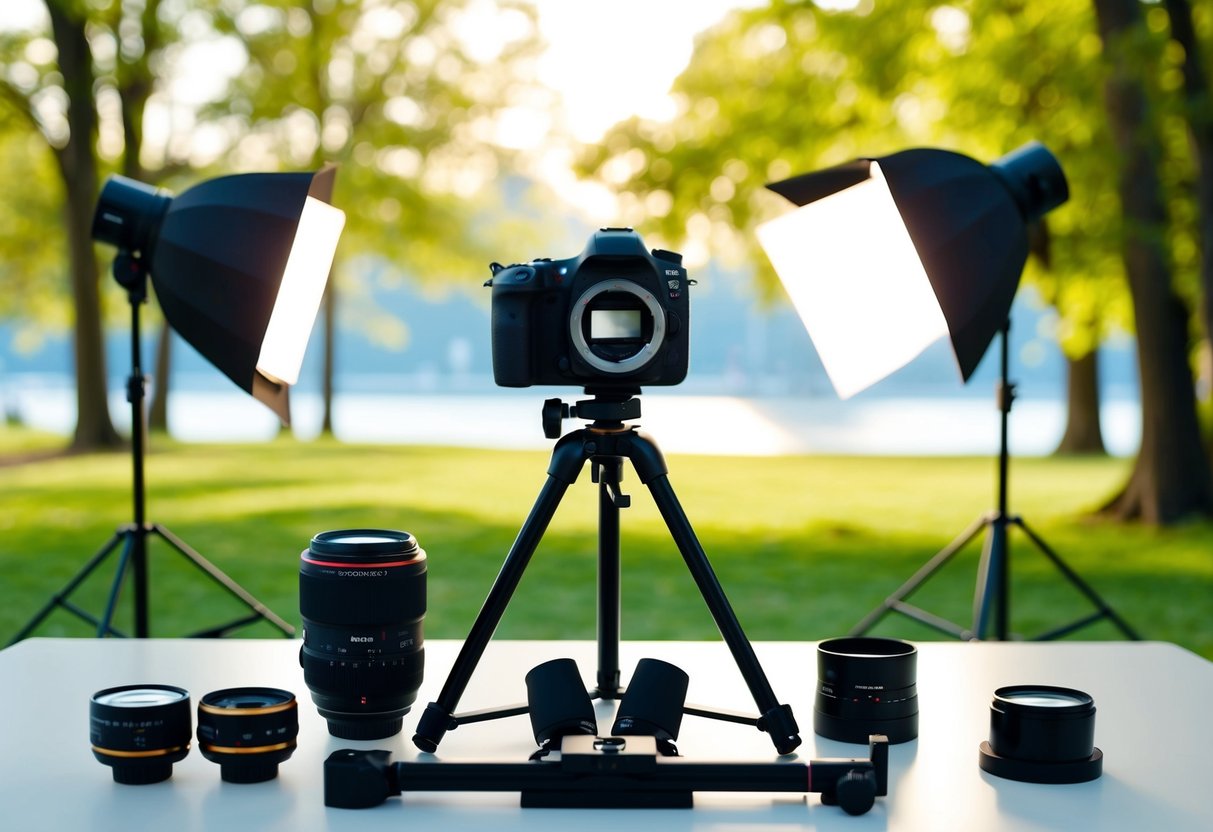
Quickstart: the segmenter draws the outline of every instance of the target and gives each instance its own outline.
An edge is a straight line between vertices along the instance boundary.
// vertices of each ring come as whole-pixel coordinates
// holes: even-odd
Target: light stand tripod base
[[[1008,437],[1008,419],[1015,396],[1015,385],[1008,381],[1008,346],[1010,321],[1001,331],[1000,379],[997,389],[997,403],[1000,414],[1000,445],[998,475],[998,509],[980,517],[947,546],[941,550],[896,591],[860,621],[850,632],[851,636],[865,635],[889,612],[897,612],[946,634],[965,640],[985,640],[992,627],[995,640],[1010,639],[1010,528],[1016,527],[1023,531],[1033,545],[1096,609],[1094,613],[1039,635],[1034,640],[1056,639],[1104,619],[1111,621],[1127,639],[1137,640],[1141,637],[1122,618],[1019,517],[1008,513],[1009,452]],[[907,598],[949,562],[984,530],[986,534],[974,594],[972,626],[965,628],[907,602]]]
[[[129,572],[134,591],[134,635],[141,638],[150,636],[147,539],[152,536],[158,537],[249,608],[251,615],[195,633],[192,637],[217,637],[263,619],[289,637],[294,635],[294,628],[270,610],[223,572],[162,526],[146,522],[144,463],[146,429],[144,408],[145,378],[142,372],[139,310],[147,295],[147,271],[143,261],[129,252],[121,250],[113,262],[113,276],[127,291],[131,312],[131,372],[127,380],[127,398],[131,411],[132,488],[133,522],[118,529],[110,539],[59,592],[55,594],[9,643],[15,643],[27,637],[57,608],[62,608],[96,627],[96,637],[123,636],[112,624],[118,600]],[[67,599],[120,545],[122,550],[103,616],[98,618]]]

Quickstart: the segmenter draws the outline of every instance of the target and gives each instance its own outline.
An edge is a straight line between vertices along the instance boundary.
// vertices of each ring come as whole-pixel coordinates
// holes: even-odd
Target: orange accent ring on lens
[[[160,756],[164,756],[175,753],[184,749],[188,751],[189,745],[184,746],[180,746],[161,749],[138,751],[129,751],[108,749],[93,745],[92,748],[94,752],[107,756],[122,758],[147,758]]]
[[[220,707],[203,702],[199,702],[199,710],[208,713],[219,716],[246,716],[271,714],[297,708],[297,701],[293,698],[288,702],[265,706],[229,708]]]

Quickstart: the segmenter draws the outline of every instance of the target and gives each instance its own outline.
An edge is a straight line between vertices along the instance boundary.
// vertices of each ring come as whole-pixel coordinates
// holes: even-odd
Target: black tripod
[[[288,637],[294,635],[294,628],[274,613],[223,572],[162,526],[145,521],[144,455],[145,451],[145,381],[141,366],[139,310],[147,295],[147,270],[141,259],[127,252],[120,252],[113,262],[113,273],[117,282],[126,289],[131,309],[131,373],[127,381],[127,399],[131,406],[131,441],[133,461],[133,523],[121,526],[109,540],[59,592],[55,594],[12,640],[10,644],[23,640],[57,607],[61,607],[96,627],[96,637],[126,636],[111,625],[128,568],[132,573],[134,592],[134,636],[142,638],[149,637],[148,537],[158,537],[246,605],[253,612],[231,622],[194,633],[191,637],[221,637],[236,629],[264,619]],[[69,600],[71,595],[103,561],[120,548],[121,553],[104,612],[100,619]]]
[[[1093,613],[1039,635],[1033,640],[1054,640],[1107,617],[1128,639],[1137,640],[1140,636],[1017,515],[1008,514],[1008,483],[1009,475],[1008,420],[1015,394],[1015,385],[1008,381],[1009,319],[1001,329],[1000,379],[997,389],[997,401],[1001,416],[997,509],[981,516],[947,546],[941,550],[905,583],[852,629],[851,635],[864,635],[890,611],[898,612],[945,633],[966,640],[985,640],[993,618],[994,640],[1008,640],[1011,636],[1009,625],[1010,608],[1009,587],[1010,570],[1009,527],[1021,529],[1031,542],[1096,609]],[[905,601],[909,596],[946,564],[983,530],[987,530],[978,571],[974,597],[972,626],[968,630]]]
[[[526,713],[525,705],[455,715],[454,711],[529,562],[568,487],[574,483],[586,460],[592,461],[592,475],[599,488],[598,684],[590,694],[606,700],[621,697],[619,661],[620,623],[620,535],[619,510],[630,505],[630,498],[619,491],[623,458],[628,458],[651,494],[753,696],[761,716],[755,717],[686,706],[685,713],[752,725],[768,733],[780,754],[788,754],[802,743],[790,706],[779,704],[752,647],[743,632],[705,554],[668,481],[668,470],[656,442],[622,421],[640,418],[639,390],[604,393],[586,389],[592,400],[580,401],[571,409],[556,399],[544,403],[544,431],[549,438],[559,437],[561,420],[571,415],[592,421],[591,426],[568,433],[556,443],[548,469],[548,478],[517,536],[436,701],[429,704],[421,716],[413,740],[420,750],[434,752],[445,733],[459,725]]]

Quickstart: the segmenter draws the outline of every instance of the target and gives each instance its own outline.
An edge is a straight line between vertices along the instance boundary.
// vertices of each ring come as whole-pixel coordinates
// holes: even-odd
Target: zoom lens
[[[306,683],[320,714],[326,718],[331,735],[345,739],[378,739],[398,734],[421,685],[424,670],[423,625],[426,608],[426,554],[410,533],[390,530],[358,529],[318,533],[300,556],[300,609],[304,627],[304,641],[300,657]]]
[[[163,685],[130,685],[106,689],[95,693],[90,700],[90,739],[94,755],[99,762],[112,768],[114,782],[131,785],[151,784],[168,779],[172,772],[172,765],[188,756],[191,737],[191,712],[188,692],[180,688]]]
[[[286,761],[294,753],[298,731],[298,710],[295,696],[288,691],[274,688],[247,687],[220,690],[205,695],[199,703],[197,733],[200,750],[205,758],[220,765],[221,778],[228,783],[258,783],[277,777],[279,763]]]

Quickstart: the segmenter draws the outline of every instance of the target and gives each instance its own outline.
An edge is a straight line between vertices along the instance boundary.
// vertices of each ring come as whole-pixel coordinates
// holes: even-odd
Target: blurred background
[[[851,401],[839,402],[753,235],[754,226],[789,209],[764,183],[847,160],[922,145],[950,148],[988,162],[1034,138],[1058,155],[1072,194],[1040,232],[1012,314],[1011,373],[1020,397],[1010,424],[1012,454],[1111,459],[1112,467],[1065,481],[1084,491],[1066,510],[1161,526],[1197,523],[1189,566],[1213,588],[1210,464],[1213,257],[1213,6],[1181,0],[816,0],[558,2],[529,0],[4,0],[0,7],[0,335],[0,399],[9,461],[120,448],[126,433],[127,309],[87,228],[101,181],[116,172],[177,191],[221,173],[340,165],[334,201],[349,217],[328,293],[292,403],[296,440],[545,450],[538,411],[543,397],[579,391],[500,390],[491,381],[488,264],[574,256],[599,225],[632,225],[650,246],[681,251],[694,280],[690,376],[678,387],[646,390],[644,425],[673,453],[783,457],[808,454],[984,457],[997,452],[996,369],[990,356],[965,386],[943,344]],[[277,421],[165,329],[153,302],[147,308],[152,430],[175,442],[238,443],[283,438]],[[1138,327],[1143,309],[1165,326]]]
[[[606,14],[580,3],[536,2],[55,2],[8,0],[0,13],[5,73],[3,159],[17,186],[1,197],[4,300],[0,307],[0,400],[9,421],[105,444],[106,405],[122,429],[123,408],[93,395],[78,431],[78,397],[73,360],[73,316],[102,315],[90,346],[114,396],[121,396],[124,308],[102,282],[94,311],[73,306],[64,224],[65,176],[89,176],[73,143],[91,152],[93,177],[115,170],[174,189],[223,172],[341,164],[336,200],[351,216],[327,316],[318,326],[296,399],[296,431],[305,438],[330,430],[347,439],[541,447],[532,394],[502,394],[491,382],[486,264],[574,255],[595,226],[632,223],[650,244],[682,251],[696,280],[691,378],[660,396],[697,398],[654,405],[653,418],[679,420],[710,405],[741,421],[733,444],[689,437],[681,447],[706,452],[979,453],[993,446],[990,367],[962,388],[946,347],[932,351],[855,402],[838,407],[804,330],[786,305],[749,230],[784,209],[762,183],[828,164],[920,144],[948,146],[989,161],[1030,138],[1042,139],[1062,159],[1075,197],[1051,222],[1047,269],[1039,258],[1014,309],[1014,366],[1025,401],[1013,424],[1012,450],[1136,453],[1140,428],[1131,303],[1117,252],[1118,211],[1102,87],[1106,69],[1092,2],[859,3],[620,2]],[[1143,4],[1139,51],[1156,63],[1144,81],[1159,89],[1160,171],[1175,218],[1167,229],[1178,292],[1199,307],[1197,208],[1179,81],[1183,58],[1159,4]],[[277,423],[172,337],[158,346],[152,424],[186,440],[260,439],[275,435]],[[488,436],[454,417],[465,409],[454,396],[500,396],[507,427]],[[1208,401],[1208,343],[1194,317],[1191,357],[1202,399]],[[80,78],[70,80],[60,64],[73,26]],[[1208,20],[1192,18],[1207,41]]]

